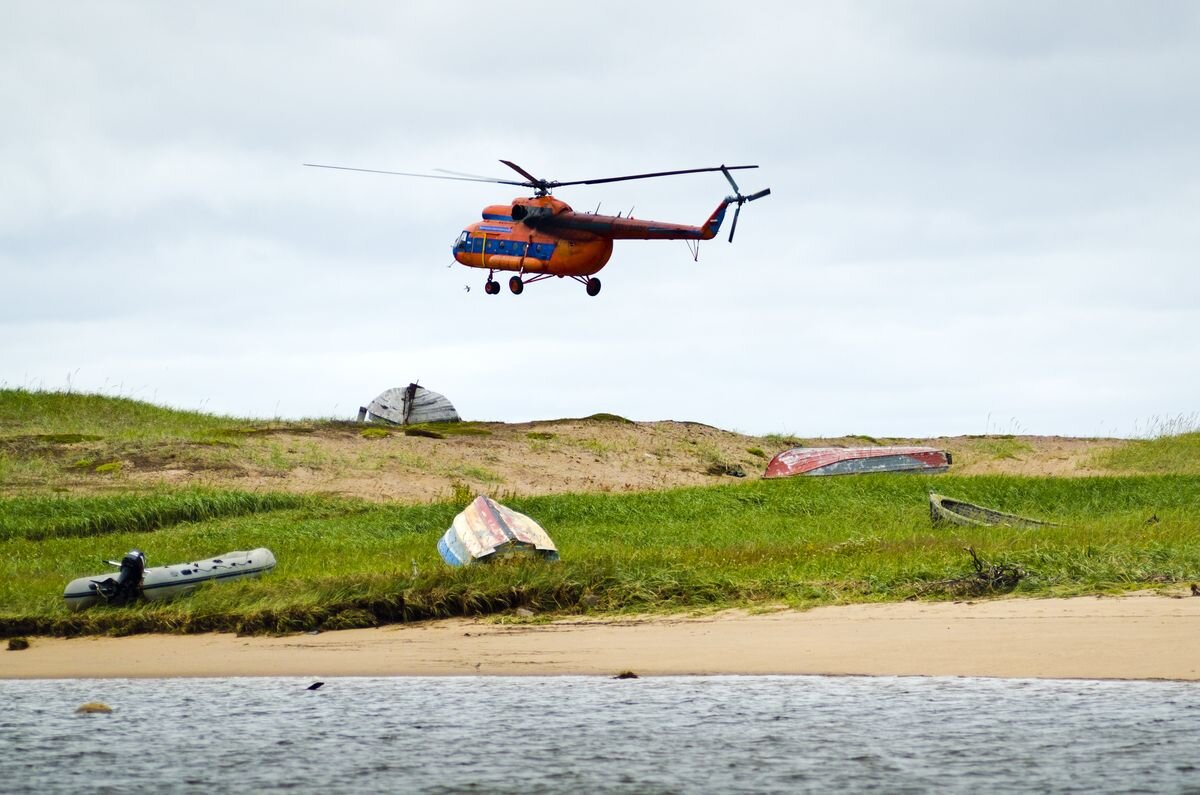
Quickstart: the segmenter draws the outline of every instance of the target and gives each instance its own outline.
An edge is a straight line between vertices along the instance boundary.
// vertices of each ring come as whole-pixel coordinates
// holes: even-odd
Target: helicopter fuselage
[[[615,239],[680,239],[692,241],[708,240],[715,237],[731,204],[736,206],[729,237],[732,243],[742,205],[771,194],[769,188],[744,196],[730,172],[737,170],[756,169],[757,165],[720,166],[644,173],[570,181],[540,179],[512,161],[501,159],[502,163],[524,178],[520,181],[446,171],[442,174],[426,174],[309,163],[305,166],[421,178],[516,185],[533,189],[534,197],[518,197],[507,205],[491,205],[483,209],[482,220],[466,226],[451,248],[456,261],[465,266],[488,270],[485,292],[495,296],[501,289],[493,277],[497,270],[516,273],[509,280],[510,292],[520,295],[528,284],[553,277],[574,279],[584,284],[589,297],[600,293],[601,281],[593,276],[609,262]],[[735,193],[723,199],[704,224],[696,226],[638,219],[629,216],[606,216],[595,213],[576,213],[570,206],[550,195],[554,188],[575,185],[591,185],[717,171],[722,172]],[[698,242],[693,248],[693,256],[698,255]]]
[[[453,246],[454,259],[465,266],[490,270],[579,278],[591,276],[603,268],[611,258],[614,239],[674,239],[709,240],[717,234],[731,199],[724,199],[703,226],[694,226],[590,213],[576,213],[564,202],[547,195],[517,198],[509,205],[492,205],[483,209],[482,220],[466,226]]]

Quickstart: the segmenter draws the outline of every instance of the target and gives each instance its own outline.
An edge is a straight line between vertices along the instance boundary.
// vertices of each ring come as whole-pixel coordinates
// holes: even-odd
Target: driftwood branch
[[[1017,566],[1006,564],[993,564],[981,559],[972,546],[964,548],[971,556],[973,572],[964,576],[926,583],[918,589],[922,594],[937,593],[946,593],[962,596],[976,596],[1011,592],[1027,574]]]

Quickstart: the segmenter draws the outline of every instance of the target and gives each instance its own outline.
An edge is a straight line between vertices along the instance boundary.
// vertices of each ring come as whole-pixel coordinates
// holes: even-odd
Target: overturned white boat
[[[142,599],[154,601],[169,599],[188,593],[203,583],[258,576],[274,568],[276,561],[271,551],[263,548],[246,551],[234,551],[218,557],[194,562],[147,568],[145,555],[141,550],[133,549],[120,561],[105,561],[120,570],[114,575],[97,575],[75,579],[68,584],[64,592],[64,599],[71,610],[80,610],[97,603],[123,605]]]
[[[411,382],[407,387],[388,389],[373,400],[365,408],[365,413],[371,420],[381,420],[395,424],[404,425],[432,422],[460,422],[460,417],[453,405],[445,396]]]
[[[445,562],[455,566],[515,557],[539,557],[546,560],[559,560],[558,551],[546,531],[533,519],[481,495],[477,497],[467,508],[456,516],[451,526],[438,542],[438,550]]]

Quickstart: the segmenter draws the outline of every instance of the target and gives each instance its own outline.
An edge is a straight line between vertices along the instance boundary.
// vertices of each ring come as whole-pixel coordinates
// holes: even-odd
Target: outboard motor
[[[117,566],[120,570],[115,579],[111,577],[101,581],[95,581],[96,591],[108,604],[118,606],[133,602],[141,596],[141,590],[146,560],[143,552],[135,548],[126,554],[120,562],[108,560],[109,565]]]

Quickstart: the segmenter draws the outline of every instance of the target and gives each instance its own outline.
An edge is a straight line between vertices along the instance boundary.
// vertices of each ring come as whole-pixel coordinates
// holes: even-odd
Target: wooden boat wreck
[[[934,473],[946,471],[953,461],[950,452],[929,447],[899,446],[880,446],[876,447],[796,447],[778,454],[768,464],[764,478],[774,478],[798,475],[816,476],[886,472],[917,472]]]
[[[1052,523],[997,511],[993,509],[954,499],[930,492],[929,497],[930,518],[934,526],[952,525],[965,526],[1003,526],[1021,528],[1050,527],[1057,525]]]
[[[438,542],[438,550],[444,560],[451,565],[458,566],[524,556],[553,560],[559,560],[558,551],[546,531],[530,517],[510,509],[481,494],[463,511],[456,516],[451,526]]]
[[[141,599],[153,601],[170,599],[189,593],[205,582],[226,581],[239,578],[256,577],[274,568],[277,561],[269,549],[259,548],[255,550],[230,552],[219,557],[193,562],[147,568],[145,554],[139,549],[130,550],[121,561],[105,561],[120,570],[114,575],[106,574],[77,578],[65,587],[64,598],[69,609],[80,610],[95,604],[125,605]]]
[[[411,382],[407,387],[389,389],[379,395],[364,409],[360,409],[360,420],[368,418],[374,421],[382,421],[394,424],[405,425],[432,422],[460,422],[460,417],[453,405],[445,396]]]

